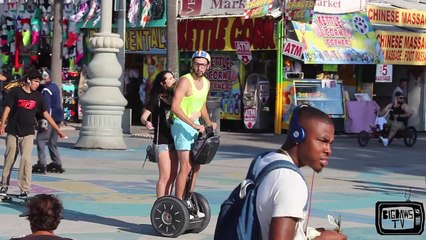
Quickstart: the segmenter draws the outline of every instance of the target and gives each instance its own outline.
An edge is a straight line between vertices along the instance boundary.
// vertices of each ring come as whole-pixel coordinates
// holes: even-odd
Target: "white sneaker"
[[[205,214],[201,212],[198,211],[197,214],[198,218],[204,218],[205,216]]]
[[[188,208],[192,208],[192,203],[189,199],[188,201],[187,199],[186,204]]]
[[[388,146],[389,140],[388,139],[381,136],[380,137],[380,138],[382,142],[385,147]]]

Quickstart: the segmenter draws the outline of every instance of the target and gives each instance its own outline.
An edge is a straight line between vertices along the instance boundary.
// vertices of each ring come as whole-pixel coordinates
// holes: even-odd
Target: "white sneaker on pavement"
[[[382,142],[385,147],[388,146],[389,140],[388,139],[381,136],[380,137],[380,138]]]

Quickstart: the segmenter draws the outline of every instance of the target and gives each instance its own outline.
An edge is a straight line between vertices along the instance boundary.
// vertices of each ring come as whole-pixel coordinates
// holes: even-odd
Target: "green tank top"
[[[203,86],[201,90],[199,90],[195,87],[194,80],[191,74],[187,74],[182,77],[186,77],[188,79],[191,86],[192,94],[191,96],[184,96],[181,102],[180,106],[186,116],[190,117],[191,116],[193,112],[200,112],[202,107],[206,101],[208,93],[208,80],[204,77],[201,78],[202,83],[203,81]]]

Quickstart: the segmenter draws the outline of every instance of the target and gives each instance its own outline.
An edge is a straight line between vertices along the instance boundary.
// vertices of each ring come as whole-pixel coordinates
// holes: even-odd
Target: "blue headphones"
[[[298,144],[302,142],[306,137],[306,133],[303,127],[299,125],[298,118],[299,114],[299,110],[304,107],[308,107],[310,106],[306,104],[302,104],[298,106],[293,110],[293,112],[290,124],[290,129],[291,131],[289,136],[294,143]]]

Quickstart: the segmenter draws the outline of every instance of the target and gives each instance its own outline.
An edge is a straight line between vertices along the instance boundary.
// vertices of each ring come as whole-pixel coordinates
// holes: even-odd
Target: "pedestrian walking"
[[[43,116],[52,126],[61,138],[65,136],[48,112],[42,96],[40,92],[36,91],[42,78],[41,73],[37,70],[30,70],[22,79],[24,85],[12,89],[8,95],[6,101],[6,105],[1,119],[0,128],[0,135],[7,133],[5,144],[6,144],[5,155],[0,190],[0,195],[4,195],[7,193],[13,166],[17,159],[19,153],[21,154],[18,178],[18,185],[21,191],[20,196],[27,197],[30,191],[31,177],[31,162],[30,160],[33,146],[33,142],[35,131],[35,117],[37,112],[42,113]]]
[[[261,231],[261,238],[255,239],[285,239],[289,240],[308,239],[314,239],[318,240],[322,239],[345,240],[346,236],[334,230],[315,229],[311,228],[307,231],[308,222],[310,211],[310,207],[308,203],[309,193],[307,185],[301,174],[289,168],[279,168],[268,172],[258,187],[256,197],[256,211]],[[318,173],[328,165],[329,158],[332,152],[331,145],[334,140],[334,126],[332,120],[323,112],[313,107],[305,105],[301,105],[295,108],[291,119],[287,137],[283,145],[275,152],[271,152],[266,154],[256,161],[253,170],[254,175],[257,177],[264,167],[276,161],[287,161],[299,168],[306,166]]]
[[[38,161],[37,164],[33,165],[32,173],[40,173],[45,175],[46,171],[62,173],[65,171],[62,166],[61,158],[59,154],[57,145],[58,143],[58,133],[53,129],[52,125],[48,123],[46,119],[42,118],[38,121],[38,128],[36,140],[37,146]],[[41,92],[46,106],[47,110],[55,122],[59,127],[63,120],[64,114],[61,104],[61,97],[59,87],[51,80],[49,70],[46,68],[42,68],[42,76],[45,84]],[[45,149],[46,145],[47,145],[52,163],[48,165],[47,164]]]

